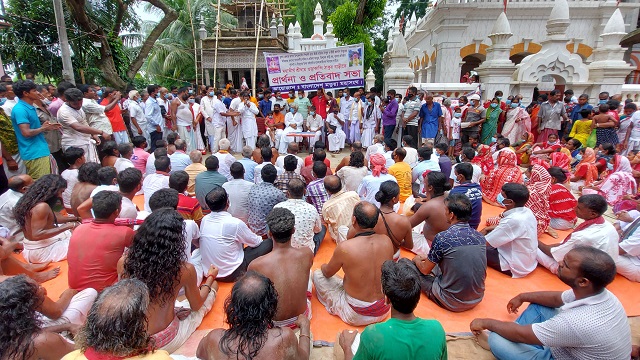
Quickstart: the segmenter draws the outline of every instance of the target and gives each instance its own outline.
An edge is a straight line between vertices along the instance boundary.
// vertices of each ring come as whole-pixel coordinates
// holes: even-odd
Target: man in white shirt
[[[282,111],[286,113],[288,110],[288,102],[284,99],[282,98],[281,91],[277,90],[274,92],[274,96],[270,99],[271,103],[271,111],[274,111],[274,107],[276,104],[280,105],[281,112]]]
[[[471,161],[475,156],[475,151],[472,147],[467,147],[462,150],[460,155],[460,159],[462,162],[471,163]],[[480,178],[482,174],[482,170],[479,166],[475,164],[471,164],[473,168],[473,173],[471,181],[473,183],[479,184]],[[453,187],[459,185],[455,172],[455,167],[459,164],[454,164],[452,167],[450,177],[450,183]]]
[[[344,90],[342,97],[339,102],[339,108],[340,114],[345,121],[343,125],[342,124],[342,129],[346,136],[346,139],[350,139],[350,133],[349,122],[351,110],[353,106],[355,101],[353,97],[351,97],[349,89],[348,88]]]
[[[0,93],[1,92],[5,93],[6,101],[1,106],[9,118],[10,118],[13,107],[17,104],[17,100],[14,92],[13,91],[13,85],[11,84],[5,84],[7,85],[3,85],[5,89],[0,89]]]
[[[281,153],[277,159],[275,165],[278,170],[278,174],[281,174],[284,170],[284,160],[286,156],[291,155],[295,156],[297,160],[297,167],[295,171],[296,174],[300,174],[302,167],[304,167],[304,160],[298,156],[299,147],[297,143],[289,143],[287,149],[286,148],[287,153]]]
[[[269,239],[263,241],[261,237],[252,232],[242,220],[234,217],[228,212],[229,204],[229,199],[225,189],[221,187],[216,187],[206,195],[206,202],[211,212],[202,219],[201,226],[200,248],[203,269],[208,269],[212,265],[216,266],[219,270],[217,281],[224,282],[233,282],[245,273],[249,264],[255,259],[270,252],[273,246],[273,240]],[[248,246],[243,249],[244,244]]]
[[[376,135],[375,135],[373,140],[373,144],[367,148],[365,155],[366,162],[368,163],[371,155],[377,153],[384,153],[384,137],[382,134],[378,134]]]
[[[263,159],[262,163],[257,165],[254,169],[254,183],[259,184],[263,182],[261,175],[261,172],[264,166],[271,164],[273,154],[271,148],[265,147],[261,149],[261,155]],[[277,171],[277,175],[284,173],[284,169],[280,167],[276,166],[275,167]],[[282,158],[286,157],[286,155]]]
[[[221,186],[226,190],[229,200],[229,206],[228,211],[232,216],[241,220],[246,223],[248,219],[248,205],[249,191],[254,184],[253,182],[247,181],[244,178],[245,170],[240,162],[231,163],[230,172],[232,179]]]
[[[249,92],[244,92],[242,95],[242,102],[238,106],[237,111],[240,113],[242,137],[244,138],[246,146],[250,146],[252,150],[255,149],[258,133],[256,117],[259,113],[257,106],[249,100],[252,98]],[[237,152],[241,151],[242,146],[241,145]]]
[[[309,106],[309,114],[306,120],[306,124],[307,130],[311,132],[315,132],[315,136],[310,139],[309,143],[314,144],[321,139],[322,135],[323,125],[324,127],[324,121],[320,115],[316,113],[316,109],[315,106]],[[314,149],[310,149],[311,153]]]
[[[131,158],[133,155],[133,147],[131,143],[122,143],[118,145],[118,150],[120,157],[115,161],[114,166],[117,172],[119,173],[128,168],[136,167],[131,160]]]
[[[236,162],[235,157],[229,153],[230,143],[228,139],[224,138],[218,142],[220,150],[212,155],[215,156],[219,159],[219,167],[218,172],[227,178],[230,182],[233,178],[230,172],[230,168],[232,164]]]
[[[415,140],[412,136],[408,135],[402,136],[402,146],[405,150],[407,155],[405,157],[403,161],[404,162],[410,165],[411,168],[415,167],[418,162],[418,150],[412,147]]]
[[[483,348],[490,350],[497,359],[629,359],[632,351],[631,332],[625,311],[619,300],[605,287],[614,280],[616,273],[615,262],[607,253],[589,246],[578,246],[567,252],[558,270],[558,278],[572,289],[564,291],[545,291],[519,294],[508,303],[507,311],[512,314],[516,314],[524,302],[531,303],[514,322],[502,321],[491,319],[475,319],[470,323],[470,328]]]
[[[145,211],[150,212],[149,201],[150,197],[158,190],[165,188],[169,188],[169,177],[171,169],[171,162],[168,156],[161,156],[155,159],[154,163],[156,171],[152,174],[148,174],[144,179],[142,187],[145,203]]]
[[[625,221],[629,223],[624,229],[620,238],[619,249],[619,255],[616,261],[616,265],[618,273],[630,280],[636,282],[640,282],[640,217],[638,217],[634,220],[630,217],[626,219],[622,217],[630,215],[624,211],[617,214],[620,221]]]
[[[346,139],[346,134],[344,131],[344,127],[347,123],[343,115],[339,113],[339,110],[337,106],[334,107],[330,113],[328,113],[326,120],[326,126],[328,134],[327,138],[329,143],[329,150],[335,154],[337,154],[344,148]],[[333,133],[328,133],[330,129]]]
[[[84,150],[85,157],[87,162],[100,162],[96,148],[96,143],[100,140],[99,135],[105,140],[111,139],[110,135],[100,129],[94,128],[89,125],[83,106],[84,100],[82,91],[75,88],[69,88],[64,94],[66,101],[60,108],[57,113],[57,120],[62,126],[62,133],[61,144],[64,151],[72,146],[80,148]]]
[[[200,103],[201,107],[200,110],[205,121],[205,135],[208,136],[208,140],[211,153],[217,152],[219,148],[219,144],[218,143],[221,139],[226,138],[226,119],[222,116],[232,116],[234,113],[229,112],[220,99],[223,93],[219,90],[214,92],[214,87],[210,85],[207,89],[207,96],[202,98]]]
[[[506,209],[498,225],[486,227],[479,232],[484,235],[488,245],[486,249],[487,266],[514,278],[524,277],[533,271],[537,265],[536,255],[538,246],[537,229],[537,222],[535,216],[531,210],[524,206],[529,198],[529,191],[525,185],[514,183],[506,183],[502,188],[502,192],[499,197]]]
[[[305,184],[302,180],[294,178],[290,180],[287,185],[288,195],[288,200],[275,205],[274,208],[284,208],[289,210],[295,215],[295,230],[291,242],[291,246],[296,248],[308,247],[315,255],[326,232],[326,228],[323,228],[319,214],[314,206],[306,202],[303,198],[305,190]]]
[[[598,194],[590,194],[581,196],[575,209],[577,217],[586,220],[576,227],[570,235],[561,243],[548,245],[541,242],[538,243],[537,259],[539,263],[555,274],[558,272],[559,265],[567,253],[576,246],[589,246],[606,252],[612,259],[617,260],[619,251],[618,246],[619,236],[614,226],[609,222],[604,219],[602,215],[607,211],[608,205],[605,198]]]
[[[426,170],[440,172],[440,168],[438,160],[434,154],[432,148],[424,146],[418,149],[418,153],[419,161],[417,165],[412,169],[412,182],[418,182],[421,186],[421,191],[423,188],[423,175]]]
[[[192,164],[190,156],[186,153],[187,147],[187,143],[181,139],[177,139],[175,142],[175,146],[176,150],[173,154],[169,155],[171,163],[171,172],[182,171],[188,166]]]
[[[17,202],[33,183],[33,179],[27,174],[12,176],[8,181],[8,186],[9,188],[4,194],[0,195],[0,225],[1,225],[9,229],[11,237],[13,235],[13,241],[21,241],[24,239],[24,235],[16,221],[13,210]]]
[[[97,101],[98,96],[91,85],[82,85],[78,88],[82,91],[84,98],[82,104],[82,109],[85,113],[88,125],[93,128],[97,129],[110,136],[113,133],[110,121],[106,115],[105,112],[110,110],[117,106],[120,99],[116,92],[113,92],[110,97],[110,102],[106,106],[100,105]]]

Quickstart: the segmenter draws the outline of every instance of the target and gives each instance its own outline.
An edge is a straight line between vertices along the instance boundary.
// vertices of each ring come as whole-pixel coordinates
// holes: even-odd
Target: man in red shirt
[[[323,120],[326,120],[327,114],[327,110],[328,98],[326,94],[324,93],[324,89],[322,88],[318,88],[316,95],[311,101],[312,105],[315,106],[317,114],[321,116]]]
[[[80,225],[74,230],[70,240],[67,258],[69,269],[68,282],[70,288],[80,291],[88,288],[92,288],[99,292],[118,281],[117,268],[117,264],[125,249],[131,245],[135,234],[133,230],[126,226],[116,226],[114,222],[120,212],[122,197],[119,193],[110,191],[102,191],[94,195],[92,209],[95,218],[92,222]]]
[[[118,144],[125,143],[129,143],[129,138],[124,120],[122,116],[122,110],[119,103],[109,110],[105,110],[105,114],[108,118],[111,124],[113,133],[113,140]],[[121,99],[121,93],[112,88],[107,87],[104,92],[104,97],[100,104],[105,106],[110,104],[114,98]]]
[[[202,208],[196,198],[187,196],[187,190],[189,179],[189,174],[185,171],[176,171],[171,174],[169,180],[169,187],[176,190],[178,193],[178,202],[177,211],[182,215],[185,220],[194,220],[199,226],[203,215]]]

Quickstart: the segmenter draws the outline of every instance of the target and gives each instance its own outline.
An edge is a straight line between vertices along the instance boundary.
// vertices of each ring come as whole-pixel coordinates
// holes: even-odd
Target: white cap
[[[472,96],[471,94],[468,98],[468,100],[480,100],[480,96],[477,94],[473,94]]]

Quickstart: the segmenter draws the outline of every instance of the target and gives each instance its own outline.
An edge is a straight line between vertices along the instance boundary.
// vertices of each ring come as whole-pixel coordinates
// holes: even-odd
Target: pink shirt
[[[150,154],[143,149],[139,148],[135,148],[134,147],[133,154],[130,160],[133,162],[135,168],[139,170],[144,174],[146,170],[146,166],[147,160],[150,155]]]

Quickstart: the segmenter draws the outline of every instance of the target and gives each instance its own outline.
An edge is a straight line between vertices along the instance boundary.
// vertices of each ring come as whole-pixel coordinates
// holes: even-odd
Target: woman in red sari
[[[552,153],[550,157],[552,167],[558,167],[568,172],[571,170],[571,159],[566,153],[559,151]]]
[[[522,173],[517,164],[516,154],[511,151],[501,151],[498,160],[498,166],[480,181],[484,200],[491,205],[501,206],[496,199],[501,192],[502,186],[506,183],[523,183],[523,178]]]
[[[536,164],[529,168],[529,182],[526,184],[530,194],[530,197],[525,206],[533,212],[538,222],[537,226],[538,234],[540,235],[546,232],[555,238],[559,237],[553,229],[549,227],[550,221],[549,211],[550,207],[549,199],[550,197],[552,186],[552,178],[547,169],[540,165]]]
[[[481,169],[483,174],[488,174],[492,171],[494,167],[493,158],[491,152],[491,148],[487,145],[479,145],[477,148],[478,155],[473,158],[472,163],[478,165]]]

